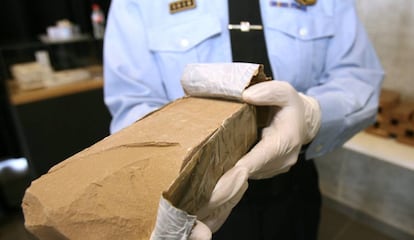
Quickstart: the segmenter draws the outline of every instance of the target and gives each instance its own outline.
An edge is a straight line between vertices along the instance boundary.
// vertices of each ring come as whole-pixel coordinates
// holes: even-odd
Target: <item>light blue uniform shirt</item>
[[[316,5],[308,7],[307,11],[291,8],[272,6],[271,0],[260,0],[266,42],[274,79],[288,81],[299,91],[315,98],[319,101],[322,111],[322,124],[319,132],[305,153],[308,158],[316,157],[328,152],[341,145],[357,132],[373,123],[377,112],[378,99],[383,76],[383,71],[373,48],[357,16],[353,0],[318,0]],[[184,95],[180,80],[184,67],[187,63],[202,62],[231,62],[232,58],[228,25],[227,0],[196,0],[196,8],[172,14],[169,11],[169,3],[175,0],[113,0],[110,8],[104,44],[104,55],[105,101],[112,115],[111,132],[115,132],[129,125],[150,112]]]

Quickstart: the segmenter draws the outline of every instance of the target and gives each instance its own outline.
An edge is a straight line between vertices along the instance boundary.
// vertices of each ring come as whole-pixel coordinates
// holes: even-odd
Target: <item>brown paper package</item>
[[[27,190],[23,200],[23,207],[26,228],[40,239],[135,239],[148,239],[155,223],[159,199],[162,193],[175,206],[193,214],[208,200],[219,177],[250,149],[257,139],[257,126],[254,106],[230,101],[186,97],[173,102],[123,130],[106,138],[87,149],[73,156],[52,168],[49,172],[33,182]]]

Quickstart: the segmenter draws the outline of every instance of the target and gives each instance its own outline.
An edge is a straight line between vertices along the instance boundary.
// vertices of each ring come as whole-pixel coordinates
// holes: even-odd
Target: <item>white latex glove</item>
[[[223,224],[233,209],[241,199],[248,187],[248,182],[249,172],[247,168],[243,167],[234,167],[229,170],[220,178],[215,187],[213,191],[210,199],[208,203],[200,209],[197,213],[197,218],[209,227],[209,228],[213,233],[217,231]]]
[[[243,167],[233,167],[222,176],[217,183],[212,193],[210,200],[206,205],[201,207],[197,213],[197,217],[189,214],[182,210],[174,207],[166,199],[161,198],[159,206],[156,224],[151,236],[151,240],[159,240],[163,239],[176,240],[183,240],[187,239],[194,240],[210,240],[212,236],[212,232],[216,232],[225,221],[234,207],[241,199],[248,186],[248,170]]]
[[[212,236],[212,233],[209,227],[202,222],[198,220],[197,220],[195,225],[191,232],[191,234],[188,239],[191,240],[211,240]]]
[[[250,87],[243,92],[243,100],[248,103],[259,106],[274,106],[277,110],[272,119],[270,125],[263,129],[261,140],[244,156],[237,162],[236,166],[246,167],[249,171],[250,179],[260,179],[269,178],[281,173],[287,172],[296,162],[302,145],[309,143],[315,137],[320,127],[321,115],[320,106],[314,98],[298,93],[289,83],[275,80],[266,82],[259,83]]]

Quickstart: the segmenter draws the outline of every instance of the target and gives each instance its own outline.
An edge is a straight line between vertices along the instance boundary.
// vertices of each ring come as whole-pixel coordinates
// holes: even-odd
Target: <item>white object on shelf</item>
[[[92,20],[93,33],[94,37],[98,39],[102,39],[104,37],[105,27],[105,16],[103,12],[98,4],[94,4],[92,5],[91,22]]]
[[[63,19],[56,22],[56,25],[47,27],[46,32],[47,32],[47,36],[49,39],[58,40],[67,40],[79,35],[80,33],[79,27],[68,20],[67,19]]]
[[[36,62],[40,64],[42,66],[47,68],[52,69],[51,62],[50,64],[50,59],[48,51],[42,50],[38,51],[36,51],[35,54]]]
[[[69,69],[67,70],[57,71],[53,73],[53,77],[50,81],[46,81],[45,83],[46,87],[50,87],[57,86],[64,84],[72,83],[87,80],[91,78],[91,74],[87,70],[83,69]]]
[[[31,90],[40,88],[44,87],[44,83],[45,79],[48,80],[52,78],[53,72],[51,68],[42,65],[38,62],[29,62],[23,63],[15,64],[11,66],[11,71],[14,78],[15,79],[20,90]]]
[[[40,35],[39,38],[40,39],[42,43],[50,44],[57,43],[66,43],[80,41],[85,40],[92,39],[90,35],[86,34],[76,34],[69,38],[62,38],[64,39],[56,38],[50,38],[49,36],[45,35]]]

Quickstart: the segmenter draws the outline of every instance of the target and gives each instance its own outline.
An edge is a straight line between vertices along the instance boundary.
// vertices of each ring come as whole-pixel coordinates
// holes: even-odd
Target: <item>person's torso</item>
[[[219,0],[193,0],[195,7],[171,13],[169,6],[175,0],[166,0],[152,1],[138,1],[148,31],[146,36],[150,50],[153,54],[160,69],[166,89],[176,89],[181,71],[177,71],[188,63],[201,62],[228,62],[232,61],[230,37],[228,27],[228,10],[227,1]],[[334,36],[333,10],[334,0],[318,0],[315,5],[306,7],[306,10],[282,3],[295,3],[295,0],[287,0],[278,2],[273,0],[260,0],[262,20],[267,48],[274,79],[289,81],[298,91],[306,91],[309,87],[317,85],[324,70],[326,52],[330,39]],[[167,94],[173,99],[181,96],[181,92],[172,92]]]

